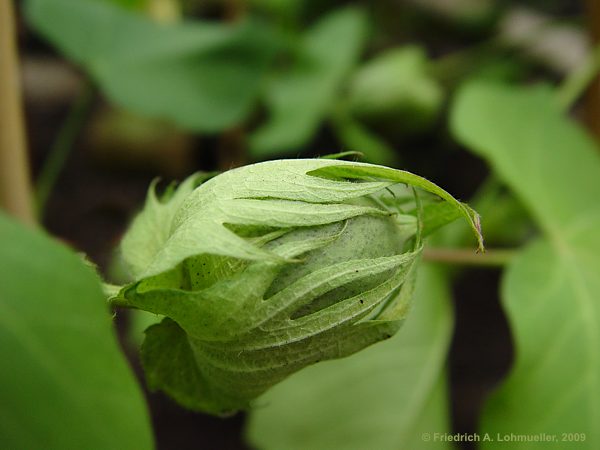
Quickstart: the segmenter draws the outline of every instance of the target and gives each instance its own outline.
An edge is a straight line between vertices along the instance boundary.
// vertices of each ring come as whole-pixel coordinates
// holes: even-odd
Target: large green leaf
[[[250,111],[258,94],[260,82],[272,54],[274,40],[264,24],[249,22],[230,26],[196,21],[168,25],[154,23],[149,19],[108,3],[89,0],[27,0],[26,14],[30,23],[68,57],[85,68],[100,85],[108,97],[117,104],[144,114],[168,118],[182,126],[196,130],[213,131],[232,126],[244,118]]]
[[[290,69],[273,78],[269,84],[266,94],[266,101],[270,114],[269,120],[251,136],[250,147],[251,154],[258,159],[263,159],[301,148],[313,136],[322,120],[331,109],[342,82],[358,59],[366,38],[366,18],[360,10],[348,8],[329,14],[309,29],[299,42],[293,65]]]
[[[393,338],[346,359],[325,362],[306,369],[280,384],[263,396],[251,414],[248,426],[248,439],[260,450],[327,450],[334,449],[355,450],[374,449],[381,450],[424,449],[431,448],[431,444],[422,440],[422,433],[446,432],[449,428],[443,367],[452,332],[452,313],[449,303],[449,289],[445,275],[437,268],[425,265],[420,269],[414,301],[414,307],[400,332]],[[435,449],[451,448],[449,443],[435,443]]]
[[[578,126],[564,117],[551,90],[546,87],[520,89],[489,85],[473,84],[462,89],[453,111],[453,129],[458,138],[486,159],[522,201],[546,235],[528,247],[509,267],[502,285],[502,296],[516,340],[516,361],[508,379],[489,400],[483,417],[482,430],[490,433],[555,434],[560,441],[563,433],[585,433],[587,439],[576,448],[600,449],[600,277],[600,202],[600,156],[594,144]],[[534,448],[537,444],[530,442],[511,442],[511,448]],[[485,442],[485,448],[506,447],[506,442]],[[537,446],[546,448],[548,442],[540,442]]]
[[[39,233],[26,230],[0,214],[0,381],[0,440],[2,448],[11,449],[149,449],[153,447],[152,436],[147,413],[141,393],[120,351],[112,328],[110,315],[96,274],[73,253]]]

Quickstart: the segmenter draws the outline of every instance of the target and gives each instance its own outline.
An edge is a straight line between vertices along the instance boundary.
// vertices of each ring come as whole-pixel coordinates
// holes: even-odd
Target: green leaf
[[[373,125],[381,125],[397,132],[413,133],[422,131],[430,127],[439,115],[444,101],[443,87],[430,75],[429,63],[425,50],[417,46],[407,46],[387,50],[362,66],[354,75],[350,84],[348,95],[349,109],[354,116]]]
[[[482,223],[482,231],[488,245],[504,247],[511,247],[520,246],[534,235],[536,227],[527,210],[517,198],[498,180],[492,175],[478,191],[477,195],[469,201],[485,219]],[[457,244],[465,240],[457,237]]]
[[[250,443],[261,450],[325,450],[336,449],[353,450],[376,449],[380,450],[427,449],[431,445],[421,439],[422,432],[443,433],[449,430],[443,368],[452,333],[452,313],[449,302],[449,286],[443,273],[432,266],[425,265],[420,269],[414,301],[414,306],[403,327],[391,340],[379,344],[349,358],[322,363],[304,370],[275,387],[257,401],[257,407],[251,411],[247,432]],[[451,448],[450,444],[436,443],[436,449]]]
[[[118,105],[146,115],[168,118],[183,127],[203,131],[217,131],[234,125],[245,118],[252,108],[259,92],[260,82],[273,53],[273,37],[264,24],[249,22],[229,26],[198,21],[173,24],[158,24],[149,19],[108,3],[89,0],[27,0],[26,15],[29,23],[69,58],[83,66],[100,85],[107,96]]]
[[[323,119],[330,111],[343,81],[357,60],[363,47],[366,37],[366,17],[361,11],[353,8],[347,8],[329,14],[308,30],[299,42],[292,68],[274,77],[267,87],[266,98],[266,105],[270,112],[269,120],[251,135],[250,144],[250,153],[256,159],[262,159],[299,149],[311,139]]]
[[[115,4],[128,9],[137,10],[141,10],[146,7],[149,2],[154,0],[94,0],[97,1],[102,1]]]
[[[398,160],[398,156],[392,147],[376,134],[348,115],[339,113],[333,120],[334,129],[345,150],[361,152],[364,160],[372,163],[393,166],[397,166]]]
[[[296,25],[302,16],[306,5],[302,0],[249,0],[249,4],[254,8],[271,14],[274,18],[279,20],[285,24],[291,24]]]
[[[456,135],[473,150],[487,159],[498,174],[514,191],[544,232],[544,237],[535,242],[510,264],[502,284],[503,302],[509,316],[516,342],[516,361],[508,379],[487,403],[481,429],[489,433],[556,434],[560,440],[562,433],[585,433],[586,441],[576,444],[578,448],[597,449],[600,445],[600,334],[600,234],[600,156],[591,139],[562,113],[551,90],[544,86],[525,89],[479,84],[471,84],[462,89],[453,110],[453,128]],[[546,448],[549,443],[511,442],[511,448]],[[486,443],[485,448],[504,447],[503,442]]]
[[[0,214],[0,358],[3,368],[0,372],[0,440],[4,448],[19,449],[111,449],[119,448],[152,449],[153,445],[148,415],[140,390],[120,351],[111,323],[111,318],[96,275],[73,253],[39,233],[25,229]]]

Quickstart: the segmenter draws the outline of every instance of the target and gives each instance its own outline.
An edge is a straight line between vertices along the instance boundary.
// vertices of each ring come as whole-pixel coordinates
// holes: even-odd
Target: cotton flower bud
[[[144,209],[135,220],[122,242],[122,254],[136,279],[111,300],[116,304],[140,309],[164,316],[161,322],[148,328],[142,350],[142,360],[150,388],[163,390],[186,407],[214,414],[224,414],[249,407],[254,399],[276,383],[304,367],[328,359],[344,357],[393,335],[400,327],[409,308],[415,270],[421,253],[423,236],[446,221],[464,215],[479,236],[477,214],[428,180],[406,172],[368,164],[319,159],[272,161],[238,168],[214,177],[195,175],[159,199],[151,187]],[[436,208],[444,214],[431,214]]]

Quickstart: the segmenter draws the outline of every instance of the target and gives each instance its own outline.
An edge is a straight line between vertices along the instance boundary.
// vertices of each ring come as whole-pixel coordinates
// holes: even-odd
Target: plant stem
[[[65,121],[64,121],[52,146],[37,181],[36,192],[38,218],[43,218],[48,198],[64,165],[67,158],[91,108],[95,94],[95,91],[91,84],[87,83],[73,104],[69,113]]]
[[[596,77],[600,68],[600,46],[594,48],[585,64],[584,64],[565,79],[559,88],[557,94],[558,101],[560,105],[565,111],[571,108],[574,104]]]
[[[0,5],[0,207],[26,224],[32,225],[36,224],[32,201],[32,193],[27,152],[22,104],[16,37],[15,17],[12,0],[1,0]]]
[[[502,267],[509,263],[518,252],[514,250],[489,250],[484,253],[476,253],[471,249],[437,248],[425,248],[423,252],[423,261],[436,262],[461,265],[484,267]]]

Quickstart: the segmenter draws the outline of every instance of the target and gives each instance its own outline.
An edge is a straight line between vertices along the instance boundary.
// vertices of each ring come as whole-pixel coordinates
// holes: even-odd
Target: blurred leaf
[[[182,10],[181,0],[149,0],[146,6],[146,12],[155,22],[166,24],[179,22],[182,18],[183,11]]]
[[[251,155],[256,159],[266,159],[272,156],[301,148],[311,139],[323,119],[333,106],[336,96],[345,77],[356,62],[366,39],[366,17],[361,11],[353,8],[348,8],[329,14],[308,30],[299,43],[293,66],[288,70],[274,77],[269,85],[266,94],[266,103],[270,113],[270,119],[251,136],[250,145]]]
[[[527,60],[522,60],[512,55],[493,55],[487,54],[477,61],[468,77],[473,80],[501,83],[507,83],[514,82],[525,79],[530,69],[530,64]]]
[[[376,134],[369,130],[359,122],[346,115],[337,114],[333,121],[334,129],[345,150],[350,151],[356,151],[362,153],[364,161],[389,166],[397,166],[398,162],[397,154],[391,146]]]
[[[460,27],[461,31],[485,29],[491,27],[498,12],[500,3],[496,0],[406,0],[424,11],[434,15],[455,25]]]
[[[306,4],[301,0],[249,0],[249,3],[254,7],[266,11],[283,20],[289,22],[295,22],[301,15]]]
[[[499,175],[514,191],[543,230],[545,236],[527,248],[510,266],[503,281],[503,301],[513,328],[517,347],[516,362],[507,380],[488,402],[482,422],[482,431],[493,433],[533,434],[538,433],[556,434],[560,438],[562,433],[585,433],[587,439],[576,447],[593,449],[600,448],[600,340],[600,233],[600,158],[597,148],[581,129],[564,117],[551,90],[544,86],[522,89],[472,83],[461,91],[453,110],[452,123],[455,134],[469,147],[486,158]],[[511,442],[511,448],[547,448],[548,442]],[[505,447],[505,442],[484,442],[484,448]]]
[[[140,10],[146,7],[150,0],[95,0],[97,1],[101,1],[115,4],[121,6],[125,8],[136,10]]]
[[[354,116],[371,124],[383,126],[396,132],[408,133],[422,131],[430,127],[438,116],[443,105],[444,93],[441,86],[430,74],[428,58],[423,48],[415,46],[407,46],[389,50],[375,57],[360,68],[353,77],[348,94],[349,107]]]
[[[420,269],[414,301],[414,310],[408,315],[404,327],[390,340],[376,345],[348,358],[320,363],[294,375],[265,394],[251,413],[247,433],[250,443],[261,450],[328,450],[335,449],[354,450],[375,449],[380,450],[427,449],[432,447],[421,439],[422,432],[443,433],[449,430],[443,367],[452,332],[452,313],[449,303],[449,288],[445,277],[436,267],[424,265]],[[436,443],[435,449],[450,449],[452,444]]]
[[[161,173],[170,178],[180,178],[189,172],[193,164],[197,149],[192,135],[175,126],[172,122],[139,115],[119,108],[112,108],[108,107],[94,112],[86,127],[84,147],[91,162],[112,170],[126,170],[130,172]]]
[[[117,104],[143,114],[167,118],[184,127],[204,131],[217,131],[234,125],[245,118],[253,106],[259,91],[259,84],[273,53],[273,39],[265,25],[251,22],[228,26],[211,23],[187,22],[170,25],[154,23],[149,19],[108,3],[86,0],[27,0],[26,14],[30,23],[68,57],[85,68],[101,86],[108,97]]]
[[[77,256],[41,234],[23,228],[0,214],[0,358],[3,368],[0,373],[0,440],[4,449],[113,449],[117,448],[144,449],[154,448],[148,416],[140,390],[120,352],[98,278]]]
[[[522,204],[494,175],[490,175],[486,181],[479,188],[476,194],[469,200],[469,204],[481,215],[481,223],[482,233],[485,237],[486,247],[517,247],[522,245],[538,231],[529,213]],[[471,242],[471,230],[461,221],[456,221],[440,229],[432,239],[437,246],[447,247],[462,248]]]
[[[492,198],[490,203],[481,206],[477,203],[478,208],[483,208],[481,211],[482,217],[482,232],[485,237],[487,246],[517,246],[522,244],[534,234],[535,227],[529,215],[524,207],[514,196],[507,193],[502,193]],[[480,213],[480,209],[476,210]]]
[[[494,40],[500,45],[511,49],[522,56],[538,63],[560,74],[569,74],[586,64],[587,56],[591,51],[589,39],[582,24],[571,23],[567,20],[557,18],[542,11],[548,2],[544,1],[544,3],[532,8],[526,6],[507,8],[504,14],[500,15]]]

